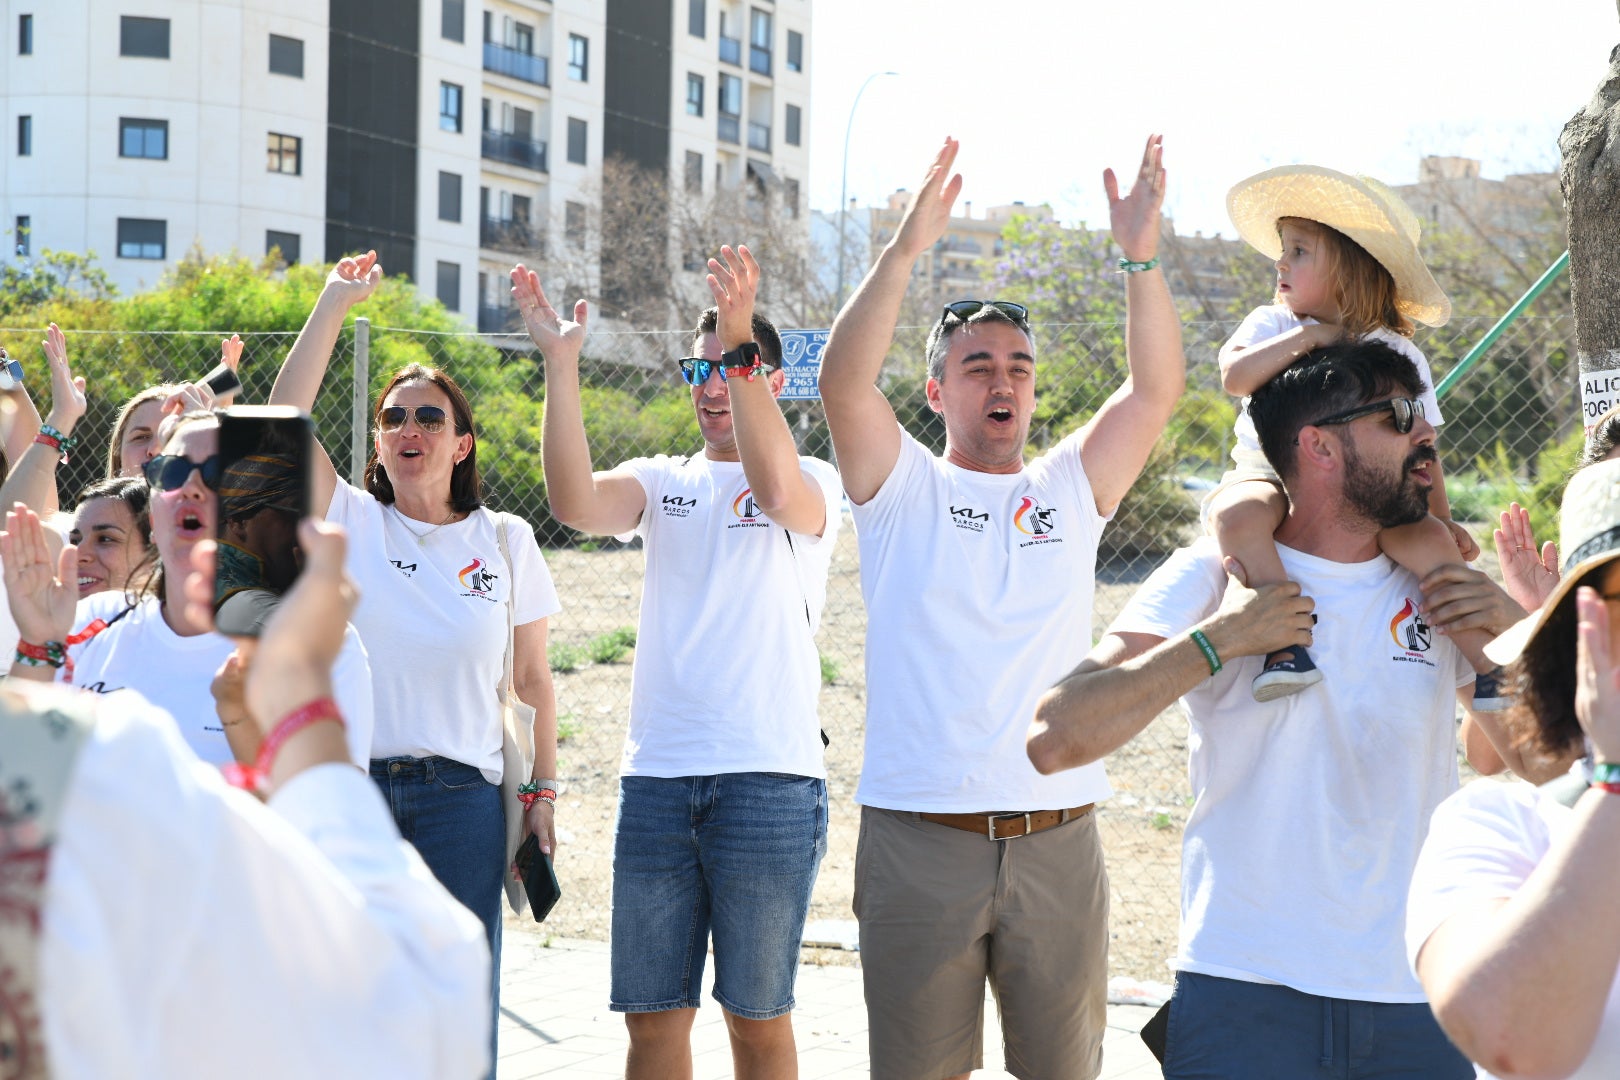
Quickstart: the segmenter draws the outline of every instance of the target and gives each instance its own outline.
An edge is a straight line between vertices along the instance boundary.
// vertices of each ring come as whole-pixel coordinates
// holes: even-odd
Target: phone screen
[[[304,558],[297,541],[297,523],[310,513],[310,469],[313,450],[313,428],[309,416],[291,407],[245,406],[221,410],[219,434],[220,481],[215,584],[215,621],[218,632],[234,636],[256,636],[280,599],[296,580]]]

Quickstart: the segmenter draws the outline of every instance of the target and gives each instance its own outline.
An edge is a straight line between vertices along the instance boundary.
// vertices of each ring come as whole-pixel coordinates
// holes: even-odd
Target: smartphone
[[[309,514],[314,437],[311,417],[295,408],[282,406],[242,406],[219,410],[218,550],[215,579],[215,622],[217,631],[232,636],[256,637],[282,596],[295,582],[305,558],[297,540],[297,524]]]
[[[0,347],[0,392],[8,392],[21,388],[23,381],[23,368],[20,362],[15,359],[9,357],[4,347]]]
[[[218,398],[240,390],[242,385],[237,373],[221,361],[200,382],[209,387]]]

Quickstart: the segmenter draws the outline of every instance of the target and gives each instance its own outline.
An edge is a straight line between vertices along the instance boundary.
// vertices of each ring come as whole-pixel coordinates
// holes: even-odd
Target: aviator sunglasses
[[[199,471],[204,485],[211,490],[217,491],[222,472],[219,454],[213,454],[200,463],[181,455],[158,455],[143,464],[143,473],[150,488],[164,492],[171,492],[182,488],[187,482],[193,470]]]
[[[1027,322],[1028,310],[1026,306],[1014,302],[999,300],[979,300],[967,299],[944,304],[944,314],[954,316],[957,320],[965,322],[986,307],[992,307],[1019,322]]]
[[[433,405],[423,405],[414,407],[400,406],[391,406],[381,409],[379,413],[379,424],[382,431],[391,432],[403,428],[408,418],[413,415],[417,425],[423,432],[434,433],[441,431],[445,426],[447,419],[446,411],[441,407]]]
[[[1417,418],[1425,414],[1423,402],[1412,398],[1393,398],[1356,407],[1314,421],[1311,426],[1323,426],[1333,424],[1347,423],[1362,417],[1376,414],[1387,410],[1392,413],[1395,431],[1400,434],[1406,434],[1410,432]]]
[[[681,373],[685,382],[694,386],[699,386],[706,382],[711,373],[719,372],[722,382],[727,380],[726,371],[722,362],[717,360],[713,361],[695,357],[685,357],[678,361]],[[759,370],[767,374],[775,370],[773,365],[762,363]]]

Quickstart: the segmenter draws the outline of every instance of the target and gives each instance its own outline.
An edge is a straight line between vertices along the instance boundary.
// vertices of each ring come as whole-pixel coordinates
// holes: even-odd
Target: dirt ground
[[[1184,724],[1174,710],[1107,762],[1115,797],[1098,810],[1112,885],[1112,973],[1162,980],[1175,946],[1180,832],[1188,802]],[[556,677],[559,717],[566,737],[559,749],[559,777],[564,789],[557,817],[560,837],[557,870],[565,895],[545,925],[554,935],[606,940],[609,930],[611,843],[619,761],[627,718],[632,654],[613,663],[592,663]],[[846,520],[834,553],[818,644],[834,681],[823,687],[820,712],[831,743],[827,753],[830,818],[829,841],[812,902],[811,920],[854,920],[850,910],[859,811],[854,799],[864,740],[863,646],[866,614],[860,597],[855,537]],[[549,550],[546,557],[564,607],[552,625],[552,644],[582,648],[601,635],[636,625],[642,582],[641,551],[610,543],[595,551]],[[1100,630],[1130,594],[1133,584],[1100,586],[1096,622]],[[811,951],[820,963],[854,963],[856,954],[830,949]]]

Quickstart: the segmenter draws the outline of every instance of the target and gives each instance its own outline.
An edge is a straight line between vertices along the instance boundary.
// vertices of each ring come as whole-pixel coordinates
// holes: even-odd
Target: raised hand
[[[1500,514],[1500,527],[1494,531],[1493,538],[1506,590],[1525,610],[1534,611],[1541,606],[1560,580],[1557,545],[1550,540],[1537,549],[1527,510],[1515,502]]]
[[[1620,672],[1613,655],[1607,603],[1595,589],[1585,586],[1577,589],[1577,633],[1575,707],[1576,716],[1592,745],[1595,760],[1602,762],[1620,762]]]
[[[244,343],[238,334],[233,334],[230,338],[221,340],[221,362],[233,372],[239,372]]]
[[[932,163],[918,192],[913,198],[891,243],[903,252],[915,258],[927,251],[944,236],[949,224],[953,205],[961,190],[963,181],[960,174],[952,174],[951,170],[959,150],[959,142],[948,136]]]
[[[208,411],[214,409],[218,400],[212,389],[204,383],[188,383],[180,384],[178,389],[165,398],[160,410],[164,415],[180,416],[197,411]]]
[[[1128,195],[1121,199],[1117,180],[1111,168],[1105,170],[1103,180],[1110,207],[1110,219],[1113,238],[1129,261],[1144,262],[1151,260],[1156,253],[1160,228],[1160,210],[1164,196],[1166,175],[1162,163],[1162,135],[1149,135],[1140,168]]]
[[[562,360],[577,361],[587,332],[588,304],[583,298],[575,302],[572,321],[562,317],[548,301],[540,284],[538,274],[520,263],[511,270],[512,295],[532,339],[546,360]]]
[[[382,268],[377,263],[377,256],[374,250],[359,256],[351,256],[340,259],[327,276],[322,296],[334,298],[346,308],[366,300],[375,291],[383,276]]]
[[[720,253],[721,258],[708,260],[709,273],[706,279],[718,307],[717,334],[723,349],[731,350],[753,339],[752,318],[760,274],[759,266],[746,246],[739,246],[736,250],[724,245]]]
[[[45,421],[65,434],[69,434],[87,409],[86,382],[82,376],[74,377],[68,363],[65,335],[53,321],[48,327],[45,339],[41,343],[49,367],[52,397],[50,412]]]
[[[39,516],[19,502],[6,515],[6,530],[0,533],[0,560],[3,564],[3,577],[12,616],[22,641],[37,645],[64,642],[71,631],[78,600],[76,569],[77,548],[72,545],[66,545],[53,565]]]

